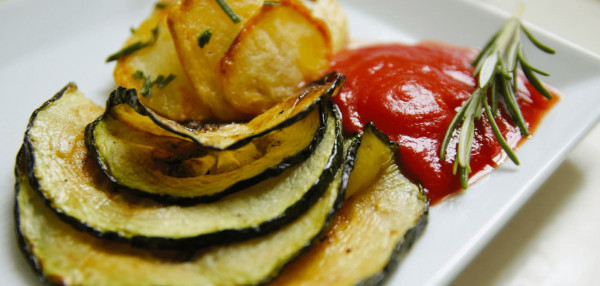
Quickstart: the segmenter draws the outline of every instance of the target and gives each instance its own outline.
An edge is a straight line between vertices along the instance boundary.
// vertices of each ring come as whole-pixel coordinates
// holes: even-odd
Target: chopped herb
[[[155,85],[159,88],[163,88],[171,82],[175,78],[175,74],[169,74],[166,78],[164,75],[160,75],[153,81],[150,75],[146,76],[141,70],[137,70],[133,73],[133,77],[144,80],[144,82],[141,90],[140,91],[141,96],[150,96],[152,91],[152,86]]]
[[[152,36],[150,40],[146,42],[138,41],[123,48],[117,52],[109,56],[106,60],[106,62],[109,62],[117,60],[123,56],[130,54],[139,50],[146,47],[153,45],[156,41],[158,37],[160,29],[160,25],[158,25],[150,32],[152,32]]]
[[[202,48],[209,42],[212,35],[212,34],[209,29],[207,29],[199,35],[197,41],[198,41],[198,45]]]
[[[234,23],[236,23],[240,22],[240,18],[239,17],[227,3],[225,0],[216,0],[218,4],[222,9],[229,17]]]
[[[271,5],[269,6],[279,5],[280,3],[276,1],[264,1],[263,5]]]
[[[140,70],[136,70],[133,74],[134,77],[139,79],[143,79],[145,77],[143,72]]]
[[[143,77],[144,81],[142,88],[140,92],[142,96],[149,96],[151,95],[152,87],[153,84],[151,76],[145,76],[147,77]]]
[[[158,23],[157,26],[151,30],[152,36],[151,40],[150,41],[153,45],[153,43],[157,41],[156,40],[158,37],[160,29],[160,25]]]
[[[162,89],[163,88],[171,82],[175,77],[175,75],[174,74],[170,74],[166,77],[165,77],[161,75],[158,77],[157,78],[154,83],[158,86],[157,87]]]
[[[139,42],[139,41],[125,47],[117,52],[109,56],[106,60],[106,62],[109,62],[117,60],[121,57],[130,54],[147,46],[147,43]]]
[[[130,31],[132,35],[133,34],[136,32],[136,29],[133,27],[130,27]]]
[[[169,6],[169,3],[162,2],[158,2],[155,4],[155,8],[163,10],[161,9],[164,9]]]

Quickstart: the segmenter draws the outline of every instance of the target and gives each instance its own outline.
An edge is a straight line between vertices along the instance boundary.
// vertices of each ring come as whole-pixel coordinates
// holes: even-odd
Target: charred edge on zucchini
[[[358,148],[360,145],[362,137],[358,135],[354,135],[345,151],[346,153],[346,158],[343,165],[342,181],[345,185],[343,186],[344,192],[344,196],[350,178],[350,174],[352,173],[357,155]]]
[[[132,245],[153,248],[184,249],[191,247],[195,247],[209,245],[217,245],[225,243],[241,241],[257,237],[277,230],[300,216],[322,196],[333,179],[343,162],[343,151],[340,112],[334,112],[336,120],[335,126],[336,132],[336,141],[333,148],[332,153],[322,173],[316,182],[312,185],[310,189],[301,199],[278,216],[262,223],[259,226],[250,228],[225,230],[201,236],[181,239],[174,239],[159,237],[144,237],[138,236],[131,238]]]
[[[37,180],[31,180],[32,176],[33,178],[32,172],[35,161],[35,157],[30,155],[30,152],[32,144],[29,139],[28,135],[33,124],[39,113],[50,105],[58,100],[64,95],[67,90],[72,89],[77,89],[77,84],[70,82],[60,90],[52,97],[46,101],[34,111],[30,117],[25,133],[24,143],[23,144],[19,151],[19,155],[22,151],[25,154],[21,155],[27,160],[24,164],[26,164],[28,172],[28,176],[30,176],[30,183],[33,189],[39,189],[39,185]]]
[[[383,285],[395,271],[404,256],[408,253],[412,246],[424,231],[427,225],[428,209],[419,220],[415,226],[407,231],[401,243],[397,244],[394,249],[389,261],[382,271],[355,284],[361,286]]]
[[[311,155],[314,150],[319,144],[323,138],[327,124],[328,112],[333,109],[327,107],[323,102],[319,107],[319,127],[309,145],[298,153],[284,159],[276,165],[268,168],[261,173],[255,176],[235,183],[229,187],[219,192],[209,195],[191,197],[181,197],[147,192],[143,190],[132,188],[120,183],[118,179],[113,176],[109,167],[104,162],[97,148],[94,132],[94,128],[100,123],[107,114],[104,114],[86,127],[85,132],[85,142],[88,150],[102,171],[110,181],[121,188],[141,197],[147,197],[162,203],[187,206],[199,203],[207,203],[214,202],[226,196],[242,190],[247,187],[254,185],[266,179],[280,175],[285,170],[302,162]]]
[[[305,117],[321,102],[329,99],[340,91],[346,80],[345,75],[333,72],[312,83],[306,87],[298,99],[302,98],[307,94],[311,92],[311,86],[318,85],[324,85],[328,84],[331,86],[306,109],[276,125],[261,132],[258,132],[241,139],[232,144],[222,148],[201,142],[194,136],[171,127],[165,122],[171,122],[171,120],[164,118],[154,113],[143,104],[139,100],[136,89],[127,89],[123,87],[119,87],[111,93],[106,105],[106,112],[110,112],[110,108],[123,104],[129,105],[134,111],[143,116],[149,117],[155,124],[165,130],[181,137],[190,139],[203,147],[214,150],[230,150],[239,148],[249,143],[255,138],[263,136],[274,130],[284,128]],[[184,129],[194,132],[186,127]]]
[[[89,223],[80,221],[77,217],[58,209],[54,202],[47,198],[41,189],[38,179],[35,174],[34,146],[29,135],[37,114],[42,111],[53,102],[61,98],[65,91],[70,87],[75,87],[70,85],[45,103],[34,112],[28,126],[24,141],[24,147],[29,184],[32,188],[42,199],[47,206],[63,221],[71,225],[77,230],[84,231],[102,239],[126,242],[135,247],[151,249],[178,250],[216,245],[240,241],[258,237],[279,229],[300,216],[322,196],[343,162],[342,146],[341,117],[338,109],[333,109],[334,141],[326,162],[321,173],[299,200],[295,201],[281,213],[254,226],[218,230],[213,232],[176,238],[160,236],[131,235],[127,236],[118,231],[97,229]]]
[[[381,272],[359,282],[355,285],[362,286],[383,285],[395,271],[403,257],[408,253],[412,246],[425,230],[427,224],[428,210],[413,228],[409,229],[404,236],[403,241],[396,245],[388,263]]]
[[[41,282],[48,284],[50,283],[43,273],[41,263],[33,254],[24,237],[20,229],[21,222],[20,219],[20,210],[18,206],[18,194],[21,188],[18,178],[20,173],[24,172],[27,168],[26,164],[27,164],[26,154],[24,144],[20,148],[16,157],[16,161],[14,171],[15,178],[14,191],[14,199],[13,212],[15,220],[15,227],[17,238],[17,242],[21,251]]]
[[[22,225],[19,200],[21,189],[20,178],[26,171],[24,155],[24,150],[22,147],[17,156],[15,167],[15,178],[16,178],[14,198],[14,217],[15,225],[19,246],[24,255],[38,277],[43,283],[61,285],[70,280],[69,277],[64,277],[55,272],[49,273],[45,273],[43,256],[39,257],[45,253],[36,253],[29,245],[21,227]],[[348,184],[341,181],[341,172],[348,172],[345,168],[344,170],[339,170],[335,178],[336,182],[329,185],[325,196],[332,195],[329,193],[335,192],[335,197],[333,201],[327,204],[328,208],[322,220],[318,220],[322,223],[318,232],[308,238],[307,243],[292,251],[295,252],[288,256],[279,264],[273,265],[269,273],[265,273],[262,281],[247,281],[243,284],[263,284],[267,283],[277,276],[280,271],[289,263],[310,247],[328,227],[332,220],[335,213],[341,206],[344,196],[344,191],[343,187]],[[186,250],[185,253],[179,253],[185,257],[189,257],[190,250]],[[112,250],[110,246],[105,247]],[[92,240],[97,238],[89,237]],[[96,280],[96,282],[101,281],[107,280]],[[88,234],[80,233],[85,236]],[[187,260],[192,258],[183,258]],[[69,237],[67,232],[67,239]],[[179,254],[174,255],[179,256]]]
[[[382,271],[357,283],[356,285],[364,286],[379,285],[383,285],[395,270],[403,257],[407,254],[416,240],[424,231],[428,222],[429,200],[425,194],[424,190],[420,184],[417,184],[421,195],[426,199],[427,207],[414,226],[407,231],[400,243],[396,244],[388,262]],[[390,140],[388,136],[377,128],[372,121],[366,124],[365,129],[369,129],[382,141],[389,145],[394,151],[396,155],[394,158],[396,163],[401,170],[402,162],[398,152],[399,144]],[[358,144],[360,147],[360,142]]]
[[[372,124],[368,124],[363,132],[355,137],[348,147],[347,156],[352,156],[355,160],[346,160],[343,167],[351,170],[345,196],[351,195],[345,201],[323,239],[315,243],[308,253],[289,265],[272,285],[381,285],[394,270],[399,261],[423,230],[426,224],[429,202],[420,186],[411,182],[401,174],[396,144],[391,143],[386,135],[376,130]],[[350,188],[354,188],[354,194],[349,194]]]
[[[258,285],[266,285],[276,279],[277,277],[286,266],[294,262],[294,260],[310,250],[313,245],[322,238],[324,234],[326,234],[335,216],[342,206],[344,201],[345,191],[348,185],[349,177],[354,165],[354,161],[356,158],[356,149],[358,148],[353,149],[354,143],[359,140],[353,140],[351,145],[342,152],[345,154],[343,162],[337,174],[334,178],[334,180],[339,180],[339,191],[333,207],[328,214],[325,224],[319,233],[308,243],[294,255],[294,257],[285,263],[277,273],[277,274],[263,281]],[[336,112],[341,115],[337,106],[331,106]],[[330,101],[329,105],[333,105]]]
[[[44,203],[64,221],[70,224],[78,230],[81,231],[88,231],[93,229],[88,225],[55,209],[52,205],[52,202],[44,195],[40,189],[40,185],[38,180],[35,176],[34,171],[36,160],[32,153],[33,148],[33,144],[30,139],[29,134],[39,113],[43,111],[55,102],[61,99],[69,89],[77,89],[77,85],[71,82],[70,82],[52,97],[46,101],[34,111],[30,117],[25,133],[23,144],[17,157],[25,162],[18,162],[17,167],[20,163],[26,168],[29,184],[34,191],[41,197]],[[39,265],[34,265],[35,269],[39,269]],[[98,235],[98,237],[102,237],[102,235]]]

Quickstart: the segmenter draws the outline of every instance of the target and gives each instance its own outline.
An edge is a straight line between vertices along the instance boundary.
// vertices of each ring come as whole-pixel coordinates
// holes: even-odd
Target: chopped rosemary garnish
[[[133,73],[133,77],[140,79],[144,79],[145,75],[144,74],[141,70],[137,70]]]
[[[521,22],[520,17],[513,17],[507,21],[503,27],[491,38],[471,64],[475,67],[474,76],[477,81],[477,88],[463,104],[451,122],[442,142],[440,152],[440,159],[444,160],[449,143],[455,131],[459,133],[456,155],[454,163],[454,174],[458,169],[462,188],[467,188],[470,169],[471,150],[475,131],[474,122],[481,119],[482,113],[487,117],[495,137],[506,154],[515,164],[519,165],[519,160],[501,133],[494,118],[498,115],[498,105],[501,100],[513,122],[518,127],[521,134],[525,137],[530,135],[516,98],[518,91],[517,81],[519,66],[530,83],[546,98],[551,99],[551,95],[535,74],[547,76],[550,75],[530,65],[525,59],[522,52],[520,41],[521,30],[535,46],[546,53],[555,54],[554,50],[540,43],[526,28]]]
[[[159,75],[155,81],[154,82],[157,86],[157,87],[162,89],[163,88],[171,82],[175,77],[175,75],[174,74],[170,74],[166,77],[162,76],[164,75]]]
[[[163,10],[161,9],[163,9],[167,8],[169,5],[169,3],[162,2],[158,2],[155,4],[155,8]]]
[[[199,35],[197,41],[198,41],[198,45],[202,48],[209,42],[212,35],[212,34],[209,29],[207,29]]]
[[[106,60],[106,62],[109,62],[114,61],[119,59],[119,58],[137,51],[143,48],[153,45],[156,41],[158,37],[160,31],[160,27],[158,24],[156,27],[151,30],[152,34],[152,36],[150,40],[146,42],[138,41],[131,44],[125,47],[113,54],[109,56]]]
[[[133,77],[144,80],[140,94],[145,97],[151,95],[152,90],[152,86],[155,85],[159,88],[163,88],[171,82],[175,78],[175,74],[169,74],[166,78],[164,75],[160,75],[153,81],[150,75],[146,76],[141,70],[137,70],[133,73]]]
[[[239,17],[227,3],[225,0],[216,0],[218,4],[222,9],[234,23],[236,23],[240,22],[240,18]]]

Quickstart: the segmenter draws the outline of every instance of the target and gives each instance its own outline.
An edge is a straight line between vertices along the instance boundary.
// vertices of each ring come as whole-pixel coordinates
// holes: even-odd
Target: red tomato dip
[[[343,51],[336,55],[330,69],[347,75],[347,82],[340,95],[333,99],[342,110],[344,131],[349,133],[361,131],[367,122],[373,121],[375,126],[400,145],[400,155],[407,175],[423,185],[427,191],[432,204],[461,189],[458,175],[452,173],[459,133],[455,133],[444,160],[439,160],[440,146],[446,131],[457,110],[475,89],[475,81],[470,63],[477,53],[475,49],[456,47],[435,43],[421,43],[416,45],[389,44],[369,46],[361,48]],[[499,165],[506,156],[497,142],[486,117],[482,115],[482,120],[477,121],[470,166],[472,170],[469,180],[470,184]],[[519,81],[518,103],[531,132],[543,115],[557,100],[547,100],[522,77]],[[518,129],[514,126],[507,113],[501,110],[500,115],[496,120],[502,133],[513,148],[521,141],[522,137]]]

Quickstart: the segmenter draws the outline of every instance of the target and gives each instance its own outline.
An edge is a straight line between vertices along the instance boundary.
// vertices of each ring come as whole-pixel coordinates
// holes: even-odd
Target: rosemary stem
[[[226,1],[227,0],[216,0],[217,3],[232,21],[234,23],[236,23],[240,22],[240,18],[239,17],[228,4]]]
[[[529,136],[528,128],[520,108],[517,98],[519,93],[518,88],[519,66],[532,86],[545,97],[552,98],[550,94],[536,76],[536,73],[545,76],[549,75],[526,62],[521,50],[521,30],[525,33],[528,39],[533,42],[535,46],[547,53],[554,53],[552,49],[542,44],[523,26],[519,17],[513,17],[506,22],[496,34],[486,43],[484,47],[471,63],[474,68],[473,74],[477,83],[475,90],[459,110],[450,123],[441,144],[440,155],[440,160],[445,160],[446,149],[449,148],[449,143],[454,134],[458,129],[458,140],[453,168],[453,173],[458,173],[462,187],[467,188],[470,171],[470,161],[475,133],[475,120],[480,120],[484,113],[498,143],[510,159],[518,165],[519,161],[516,155],[504,138],[494,118],[499,115],[499,102],[502,102],[512,121],[518,128],[524,137]],[[491,105],[487,101],[491,99]]]

